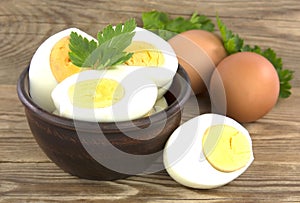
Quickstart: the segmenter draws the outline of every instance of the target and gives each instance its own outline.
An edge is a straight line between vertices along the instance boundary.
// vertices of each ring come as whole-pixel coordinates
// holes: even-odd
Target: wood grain
[[[231,0],[223,1],[207,0],[201,1],[187,0],[183,1],[161,0],[126,0],[122,1],[112,0],[90,0],[79,2],[68,0],[63,1],[53,0],[26,0],[18,1],[11,0],[0,2],[0,134],[0,202],[124,202],[279,202],[300,202],[300,163],[299,159],[300,149],[300,75],[298,67],[300,63],[300,45],[299,41],[300,33],[300,2],[296,0],[276,0],[271,2],[266,0],[242,1]],[[282,59],[285,67],[295,71],[295,77],[292,83],[293,87],[291,98],[279,101],[273,110],[257,122],[244,124],[251,134],[253,142],[255,161],[248,170],[237,179],[226,186],[211,190],[196,190],[183,187],[171,179],[165,171],[150,175],[133,176],[123,180],[111,181],[91,181],[76,178],[64,172],[48,159],[35,141],[29,129],[24,113],[23,105],[19,102],[16,92],[16,82],[20,73],[30,62],[32,56],[38,46],[49,36],[63,29],[70,27],[77,27],[93,35],[100,29],[109,23],[114,24],[132,17],[136,18],[141,26],[141,13],[154,9],[167,12],[173,17],[180,16],[189,17],[193,11],[197,11],[214,19],[216,12],[230,28],[244,38],[247,44],[257,44],[264,48],[272,47]],[[185,106],[182,123],[198,115],[193,100],[189,100]],[[197,98],[200,113],[210,112],[210,105],[208,94]]]
[[[299,1],[295,0],[284,1],[278,0],[271,4],[267,1],[236,1],[232,0],[226,1],[195,1],[191,0],[183,1],[179,1],[175,4],[168,0],[161,1],[157,0],[147,1],[102,1],[90,0],[83,3],[75,3],[72,1],[64,1],[63,3],[58,0],[24,0],[16,2],[11,0],[1,2],[0,19],[1,24],[0,37],[1,41],[0,54],[0,84],[14,84],[19,73],[28,65],[33,54],[37,47],[49,36],[63,29],[70,27],[77,27],[95,36],[98,30],[109,23],[114,24],[132,17],[136,17],[140,26],[141,22],[141,13],[150,10],[155,9],[167,12],[173,17],[180,16],[188,17],[195,11],[206,15],[215,21],[215,14],[218,13],[223,20],[233,31],[237,32],[250,44],[257,44],[263,47],[271,47],[277,51],[279,56],[282,57],[285,67],[296,70],[296,65],[300,63],[300,59],[296,56],[300,49],[299,37],[300,9]],[[247,2],[247,8],[241,9]],[[299,83],[297,78],[292,82]],[[293,63],[290,62],[292,58]]]
[[[300,152],[300,124],[300,108],[292,110],[294,119],[291,121],[289,116],[277,118],[289,111],[285,108],[298,104],[299,97],[294,96],[287,100],[278,104],[266,117],[257,122],[245,125],[252,136],[255,159],[255,163],[240,177],[226,186],[211,190],[196,190],[183,187],[172,180],[165,171],[151,175],[136,176],[116,181],[91,181],[79,179],[63,172],[45,156],[37,145],[28,128],[26,119],[23,114],[23,107],[19,104],[14,85],[0,85],[0,110],[1,114],[0,135],[0,199],[5,202],[40,201],[44,202],[61,201],[79,202],[84,201],[96,202],[101,200],[123,202],[194,202],[198,201],[239,202],[243,200],[259,201],[263,200],[271,202],[276,200],[296,202],[300,199],[300,163],[298,159]],[[206,98],[199,98],[200,110],[208,110],[209,102]],[[193,112],[193,102],[189,101],[185,106],[186,112]],[[186,113],[183,120],[187,120],[195,115]],[[295,95],[299,95],[300,88],[295,88]],[[8,97],[10,102],[5,101]]]

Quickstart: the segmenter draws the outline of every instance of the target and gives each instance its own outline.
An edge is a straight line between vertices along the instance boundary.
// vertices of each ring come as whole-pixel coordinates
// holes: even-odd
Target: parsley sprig
[[[131,43],[134,35],[134,31],[136,27],[136,22],[134,19],[130,19],[123,24],[118,24],[114,27],[111,25],[109,25],[97,34],[97,42],[94,40],[89,40],[74,32],[70,33],[70,40],[69,49],[70,47],[69,57],[72,63],[77,66],[84,68],[102,69],[124,63],[132,57],[132,53],[128,53],[124,51]]]
[[[282,60],[282,59],[277,57],[275,51],[270,48],[263,50],[258,46],[254,45],[256,46],[251,47],[250,45],[245,45],[244,43],[244,39],[240,38],[238,34],[234,34],[231,30],[230,31],[217,15],[217,22],[223,42],[225,48],[228,53],[229,54],[233,54],[239,52],[249,51],[250,52],[254,52],[263,56],[269,60],[272,64],[276,70],[279,77],[280,83],[280,90],[279,97],[282,98],[288,98],[291,94],[291,86],[290,82],[293,78],[293,71],[287,69],[283,69]]]
[[[167,40],[171,38],[177,34],[185,31],[195,29],[199,29],[206,30],[211,32],[214,31],[214,25],[211,21],[210,19],[203,15],[199,15],[199,14],[195,12],[189,19],[186,19],[182,17],[178,17],[173,19],[169,17],[166,13],[153,10],[155,11],[145,12],[142,15],[143,27],[154,32],[164,39]]]

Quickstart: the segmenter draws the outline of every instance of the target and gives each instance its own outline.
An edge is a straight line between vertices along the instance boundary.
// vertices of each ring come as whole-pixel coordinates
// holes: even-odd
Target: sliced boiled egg
[[[163,157],[165,167],[168,173],[174,180],[183,185],[191,188],[206,189],[215,188],[226,184],[232,181],[245,172],[254,160],[251,137],[246,129],[233,119],[221,115],[213,114],[203,114],[188,121],[176,129],[167,142],[164,151]]]
[[[29,72],[29,76],[30,94],[32,98],[39,106],[48,111],[52,112],[55,108],[52,101],[51,97],[51,93],[55,86],[60,82],[71,75],[79,72],[80,68],[71,63],[68,53],[69,53],[69,36],[72,31],[76,32],[89,40],[94,40],[94,38],[82,31],[76,28],[69,28],[53,35],[44,41],[38,48],[32,58],[30,65]]]
[[[58,115],[73,119],[97,122],[113,122],[130,120],[142,117],[152,110],[157,100],[157,92],[158,92],[156,84],[151,80],[141,76],[117,69],[113,69],[111,70],[87,70],[73,75],[67,78],[57,85],[52,92],[52,98],[56,108],[56,112]]]
[[[135,34],[130,45],[124,50],[128,52],[133,53],[133,56],[124,64],[118,67],[128,68],[133,71],[137,69],[144,68],[148,68],[148,71],[146,73],[148,77],[155,81],[159,88],[164,87],[170,87],[166,85],[170,84],[178,68],[178,60],[174,51],[170,44],[166,41],[157,35],[152,32],[142,28],[138,27],[135,30]]]

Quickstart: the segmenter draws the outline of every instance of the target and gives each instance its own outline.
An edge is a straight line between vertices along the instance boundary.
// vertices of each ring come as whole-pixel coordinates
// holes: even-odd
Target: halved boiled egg
[[[148,77],[155,81],[159,89],[165,87],[160,91],[159,98],[167,91],[178,68],[178,60],[174,51],[170,44],[166,41],[157,35],[152,32],[142,28],[138,27],[135,30],[135,34],[130,45],[124,50],[128,52],[133,53],[133,56],[124,64],[118,67],[131,69],[133,71],[140,68],[148,68],[146,73]]]
[[[57,114],[65,117],[80,120],[98,122],[113,122],[130,120],[142,117],[151,111],[157,100],[157,85],[151,80],[143,77],[143,73],[137,74],[137,72],[131,74],[128,72],[117,69],[110,70],[87,70],[73,75],[67,78],[57,85],[52,92],[52,98],[57,110]]]
[[[89,35],[82,31],[76,28],[69,28],[53,35],[44,41],[38,48],[32,58],[30,65],[29,72],[29,76],[30,94],[33,100],[42,108],[51,112],[55,110],[51,97],[51,93],[55,86],[60,82],[71,75],[79,72],[81,69],[70,62],[69,55],[69,36],[72,31],[76,32],[86,38],[90,40],[95,39]]]
[[[252,148],[252,143],[251,138],[247,130],[241,125],[231,118],[215,114],[203,114],[188,121],[175,130],[168,140],[164,150],[163,158],[165,167],[170,176],[179,183],[185,186],[194,188],[205,189],[215,188],[227,184],[245,172],[254,159]]]

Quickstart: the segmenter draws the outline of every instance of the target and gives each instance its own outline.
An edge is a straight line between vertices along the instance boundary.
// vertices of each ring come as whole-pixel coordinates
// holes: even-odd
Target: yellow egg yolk
[[[125,62],[125,64],[133,66],[159,66],[163,65],[164,61],[164,57],[161,51],[157,50],[153,45],[146,42],[140,41],[133,41],[130,46],[129,46],[124,50],[127,52],[133,53],[133,55],[129,60]]]
[[[203,151],[206,158],[211,165],[215,168],[220,171],[227,172],[232,172],[237,170],[245,166],[249,162],[251,155],[251,148],[250,144],[245,135],[244,135],[239,131],[233,127],[226,125],[216,125],[210,127],[206,130],[202,141]]]
[[[50,58],[50,65],[52,73],[58,83],[65,79],[66,78],[74,74],[80,72],[81,68],[75,65],[70,61],[69,54],[70,51],[69,46],[69,36],[67,36],[58,41],[54,46],[51,51]]]
[[[121,100],[124,95],[125,91],[121,84],[116,81],[112,79],[104,79],[97,80],[88,80],[76,83],[70,87],[68,91],[69,97],[73,105],[82,108],[103,108],[108,107],[112,105]]]

